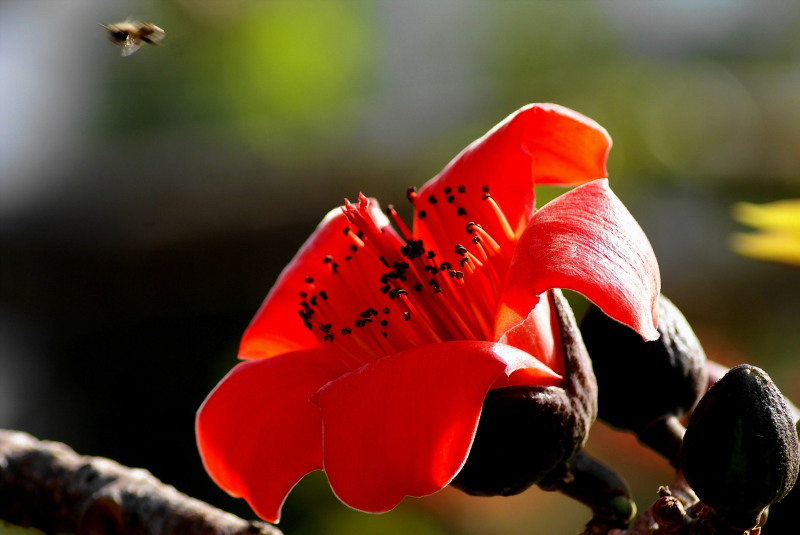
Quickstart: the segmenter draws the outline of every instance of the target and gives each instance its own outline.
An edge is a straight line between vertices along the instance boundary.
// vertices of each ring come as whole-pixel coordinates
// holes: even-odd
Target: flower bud
[[[486,496],[518,494],[543,478],[578,451],[585,441],[588,431],[596,416],[596,385],[595,378],[572,311],[560,292],[553,291],[555,308],[559,323],[565,359],[565,377],[563,386],[518,386],[491,390],[487,395],[473,445],[466,463],[451,485],[469,494]]]
[[[796,483],[792,489],[780,502],[770,505],[769,510],[768,521],[762,528],[761,535],[780,535],[796,531],[797,527],[797,511],[800,510],[800,484]],[[796,430],[800,431],[800,421],[796,421]]]
[[[746,530],[756,525],[763,510],[788,494],[797,479],[800,462],[800,447],[790,409],[781,393],[766,373],[759,368],[744,364],[732,369],[710,389],[698,404],[689,421],[683,443],[682,462],[685,477],[703,503],[711,507],[724,522],[737,529]]]
[[[702,346],[685,318],[672,302],[661,294],[658,301],[659,331],[660,336],[657,340],[645,341],[634,331],[610,318],[594,305],[590,306],[581,323],[581,330],[587,349],[592,360],[599,387],[598,415],[600,419],[617,428],[634,431],[641,441],[677,465],[683,428],[677,420],[693,408],[707,388],[706,358]]]

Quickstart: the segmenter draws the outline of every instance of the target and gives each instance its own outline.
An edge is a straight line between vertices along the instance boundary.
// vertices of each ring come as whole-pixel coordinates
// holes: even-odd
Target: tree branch
[[[86,535],[154,535],[168,533],[175,535],[282,535],[277,528],[262,522],[249,522],[179,492],[173,487],[162,483],[146,470],[125,467],[110,459],[80,455],[62,443],[41,441],[26,433],[0,429],[0,518],[17,525],[37,528],[49,534],[68,532]]]

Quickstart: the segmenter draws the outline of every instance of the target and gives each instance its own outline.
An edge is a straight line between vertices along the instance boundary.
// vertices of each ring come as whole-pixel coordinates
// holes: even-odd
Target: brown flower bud
[[[706,356],[701,345],[687,321],[675,305],[663,295],[659,297],[658,307],[660,339],[645,342],[634,330],[611,319],[593,304],[587,311],[581,323],[581,330],[587,349],[592,360],[599,387],[598,415],[600,419],[617,428],[633,431],[643,443],[660,453],[677,466],[683,429],[677,420],[693,408],[707,388]]]

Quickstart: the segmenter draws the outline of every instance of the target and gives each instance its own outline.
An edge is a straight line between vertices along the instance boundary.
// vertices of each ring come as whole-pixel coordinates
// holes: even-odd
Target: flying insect
[[[164,30],[152,23],[144,23],[132,21],[125,21],[102,26],[108,30],[110,40],[114,43],[122,47],[121,54],[123,57],[131,55],[142,47],[144,43],[155,45],[160,45],[159,41],[164,38],[165,34]]]

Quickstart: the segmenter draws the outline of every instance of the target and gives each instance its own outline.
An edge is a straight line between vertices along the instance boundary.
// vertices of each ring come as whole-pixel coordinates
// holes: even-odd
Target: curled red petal
[[[535,357],[556,374],[563,376],[565,367],[564,355],[559,323],[551,296],[549,292],[539,296],[536,305],[524,320],[504,332],[498,337],[498,341],[519,348]],[[493,388],[498,388],[511,385],[509,380],[501,377]]]
[[[606,130],[592,120],[572,110],[553,104],[531,104],[515,112],[465,149],[448,164],[442,172],[422,187],[415,202],[416,217],[414,223],[415,235],[426,241],[434,241],[440,250],[447,250],[464,237],[465,223],[475,220],[497,236],[500,231],[493,227],[493,217],[486,203],[479,201],[483,186],[488,186],[491,196],[501,208],[512,230],[518,233],[524,229],[534,210],[534,184],[572,185],[607,176],[606,161],[611,145],[611,140]],[[465,208],[463,216],[457,217],[419,217],[420,211],[442,210],[455,213],[459,207]],[[472,200],[462,199],[459,192],[460,186]],[[451,202],[445,202],[451,193],[455,197]],[[437,201],[434,206],[428,201],[432,197]]]
[[[520,239],[507,276],[496,323],[497,329],[501,333],[519,323],[538,300],[538,294],[553,288],[571,289],[583,294],[613,318],[636,330],[644,338],[650,340],[657,338],[657,300],[660,290],[660,278],[658,266],[652,247],[637,222],[610,189],[605,178],[583,185],[553,200],[536,213]]]
[[[239,358],[252,359],[269,357],[287,352],[321,347],[321,343],[304,324],[299,314],[303,298],[298,293],[302,291],[310,291],[306,280],[312,280],[314,287],[324,288],[329,293],[339,292],[348,294],[340,281],[332,282],[335,267],[344,263],[344,259],[352,253],[353,239],[344,231],[352,226],[340,208],[330,211],[281,274],[243,335],[240,345]],[[384,226],[390,224],[377,202],[373,201],[368,208],[376,222]],[[338,299],[338,303],[345,303],[351,299]]]
[[[292,487],[308,472],[322,468],[322,424],[319,409],[308,400],[323,385],[348,371],[324,350],[308,350],[265,359],[242,362],[233,368],[211,393],[198,411],[196,422],[196,435],[201,458],[208,473],[217,484],[233,496],[244,497],[260,517],[271,522],[279,521],[281,506]]]
[[[554,104],[532,105],[540,112],[536,123],[537,133],[537,143],[527,149],[532,154],[534,179],[537,185],[558,185],[563,186],[576,185],[607,176],[606,161],[613,142],[606,130],[593,120],[573,110]]]
[[[354,508],[371,512],[384,512],[396,506],[405,495],[420,496],[435,492],[448,484],[463,465],[470,449],[486,392],[498,378],[524,368],[538,370],[540,381],[552,381],[552,373],[525,352],[507,345],[489,342],[453,341],[416,347],[379,360],[326,385],[314,398],[322,410],[324,425],[324,468],[334,492],[345,503]]]

